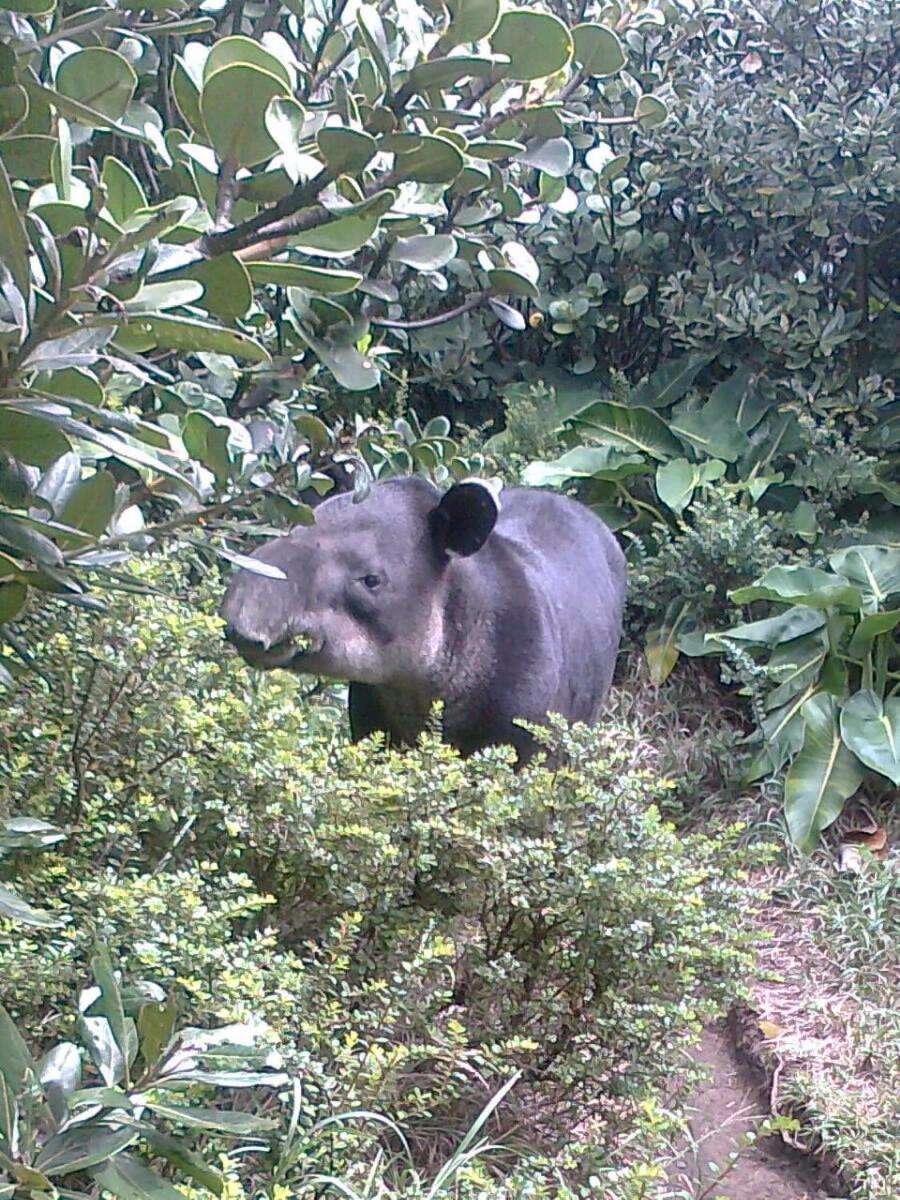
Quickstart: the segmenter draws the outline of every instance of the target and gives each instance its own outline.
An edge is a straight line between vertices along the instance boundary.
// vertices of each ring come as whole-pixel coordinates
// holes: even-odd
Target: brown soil
[[[709,1071],[708,1079],[698,1087],[687,1103],[691,1135],[670,1170],[671,1182],[694,1200],[825,1200],[826,1193],[819,1189],[811,1162],[772,1136],[747,1145],[744,1136],[755,1131],[768,1114],[764,1094],[748,1068],[735,1057],[730,1036],[723,1025],[709,1028],[694,1052],[694,1059]],[[736,1165],[728,1170],[728,1155],[740,1150]]]

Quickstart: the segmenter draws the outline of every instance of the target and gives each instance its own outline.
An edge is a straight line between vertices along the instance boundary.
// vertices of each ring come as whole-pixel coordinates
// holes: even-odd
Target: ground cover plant
[[[380,754],[344,743],[334,705],[299,705],[295,679],[254,679],[222,652],[220,623],[209,611],[219,589],[209,580],[187,602],[167,596],[126,596],[100,618],[50,604],[41,619],[44,681],[18,692],[2,740],[8,805],[67,833],[65,841],[36,851],[25,846],[7,862],[4,886],[41,912],[36,926],[6,923],[0,949],[5,1003],[12,1017],[50,1042],[71,1031],[71,1001],[98,938],[108,945],[127,980],[147,978],[186,1006],[193,1024],[265,1022],[283,1070],[298,1073],[303,1128],[347,1110],[378,1110],[400,1125],[419,1166],[449,1156],[492,1093],[519,1075],[493,1124],[509,1155],[529,1154],[568,1179],[630,1166],[615,1149],[682,1059],[681,1044],[737,987],[751,960],[737,915],[747,906],[746,853],[734,831],[679,836],[654,807],[668,794],[665,780],[638,765],[626,731],[556,731],[568,765],[515,775],[504,750],[465,764],[433,738],[418,753]],[[333,1167],[357,1180],[373,1166],[377,1140],[347,1128],[328,1149]],[[309,1146],[287,1172],[286,1185],[322,1164],[323,1146]],[[173,565],[165,560],[135,574],[146,582],[171,588]],[[48,716],[45,700],[49,688],[66,699]],[[562,1145],[559,1134],[578,1125],[578,1135]]]

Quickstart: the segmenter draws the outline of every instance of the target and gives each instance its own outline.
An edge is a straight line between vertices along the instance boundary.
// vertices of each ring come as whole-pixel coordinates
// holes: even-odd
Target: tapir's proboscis
[[[517,722],[541,724],[551,712],[574,722],[595,723],[609,691],[619,645],[626,584],[625,558],[611,532],[588,508],[566,497],[524,488],[496,489],[476,479],[455,484],[443,493],[421,477],[378,482],[361,503],[342,493],[316,507],[316,522],[262,545],[251,557],[280,570],[282,579],[240,568],[231,581],[221,610],[230,640],[250,665],[348,681],[351,732],[356,741],[382,730],[393,744],[412,744],[426,725],[434,702],[443,701],[443,736],[465,756],[494,743],[514,746],[521,764],[534,754],[534,739]]]

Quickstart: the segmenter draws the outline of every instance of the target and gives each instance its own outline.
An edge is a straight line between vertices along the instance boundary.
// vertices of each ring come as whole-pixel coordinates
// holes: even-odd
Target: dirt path
[[[827,1195],[818,1188],[811,1165],[774,1138],[762,1140],[749,1147],[744,1144],[743,1135],[756,1129],[766,1114],[758,1088],[747,1071],[734,1057],[730,1040],[723,1027],[708,1029],[693,1056],[710,1070],[710,1078],[698,1088],[688,1102],[691,1137],[671,1172],[672,1182],[696,1200],[821,1200]],[[717,1185],[715,1181],[727,1162],[729,1153],[743,1147],[738,1163]]]

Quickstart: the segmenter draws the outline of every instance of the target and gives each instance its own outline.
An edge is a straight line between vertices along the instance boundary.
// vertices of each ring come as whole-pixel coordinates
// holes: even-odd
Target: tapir
[[[280,570],[283,580],[240,568],[232,578],[221,608],[228,638],[251,667],[279,669],[349,682],[349,718],[354,741],[381,730],[392,744],[412,744],[427,724],[434,701],[443,701],[443,736],[465,756],[492,744],[512,745],[521,765],[535,753],[534,739],[518,722],[541,724],[551,712],[573,721],[595,724],[610,687],[620,641],[626,582],[625,557],[609,529],[584,505],[557,494],[513,487],[500,492],[480,480],[466,480],[442,492],[423,477],[407,477],[376,483],[362,502],[345,493],[325,500],[315,510],[315,523],[263,544],[251,557]]]

